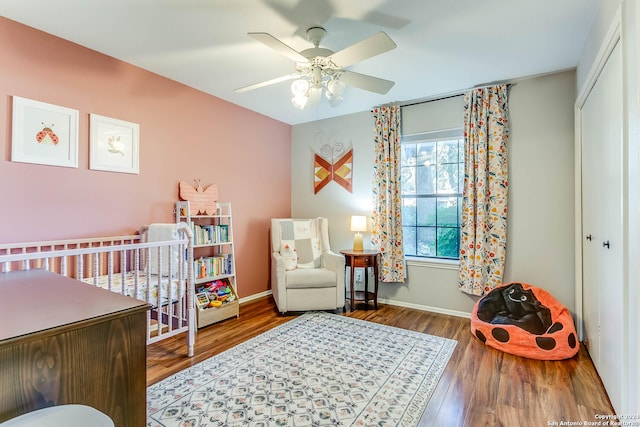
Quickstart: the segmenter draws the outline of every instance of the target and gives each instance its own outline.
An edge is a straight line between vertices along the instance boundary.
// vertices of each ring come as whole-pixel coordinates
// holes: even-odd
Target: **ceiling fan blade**
[[[394,86],[395,82],[367,75],[344,70],[339,79],[341,81],[347,85],[373,92],[381,94],[385,94]]]
[[[344,68],[371,57],[384,53],[397,47],[396,43],[384,32],[379,32],[365,39],[335,53],[327,58],[340,67]]]
[[[254,33],[248,33],[248,35],[259,41],[267,46],[271,48],[295,62],[308,62],[308,59],[292,48],[271,35],[267,33],[261,32],[256,32]]]
[[[241,93],[256,89],[285,81],[294,79],[300,77],[300,74],[296,73],[290,74],[273,79],[259,83],[239,88],[235,89],[235,92]]]

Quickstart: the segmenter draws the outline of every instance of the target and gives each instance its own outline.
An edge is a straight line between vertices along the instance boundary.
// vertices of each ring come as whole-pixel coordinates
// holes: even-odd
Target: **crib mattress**
[[[95,277],[83,278],[83,282],[100,287],[104,289],[144,301],[156,306],[164,306],[170,302],[177,302],[184,296],[186,289],[186,285],[180,286],[182,281],[178,279],[172,279],[166,276],[159,276],[155,274],[148,275],[142,271],[137,271],[137,287],[136,284],[136,271],[128,271],[124,276],[120,273],[112,274],[112,280],[111,287],[109,287],[109,275],[103,275]],[[160,281],[160,287],[158,285]]]

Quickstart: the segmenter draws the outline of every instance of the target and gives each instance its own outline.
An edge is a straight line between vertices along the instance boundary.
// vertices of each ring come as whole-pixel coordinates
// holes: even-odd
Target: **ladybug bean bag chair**
[[[561,360],[570,358],[576,355],[579,349],[575,327],[570,312],[545,290],[523,283],[508,283],[493,289],[475,304],[471,318],[471,331],[473,335],[489,346],[508,353],[533,359],[546,360]]]

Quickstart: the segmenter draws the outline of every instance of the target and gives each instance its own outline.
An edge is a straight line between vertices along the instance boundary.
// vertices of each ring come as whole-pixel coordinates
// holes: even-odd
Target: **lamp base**
[[[361,233],[356,233],[354,237],[353,251],[362,251],[364,250],[363,245],[363,237]]]

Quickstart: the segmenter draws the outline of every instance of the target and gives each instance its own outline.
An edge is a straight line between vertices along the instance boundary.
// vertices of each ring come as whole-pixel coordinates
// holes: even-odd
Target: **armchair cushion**
[[[305,288],[317,288],[336,287],[336,272],[322,268],[318,269],[308,269],[302,268],[287,272],[285,280],[287,289],[298,288],[298,289]]]

